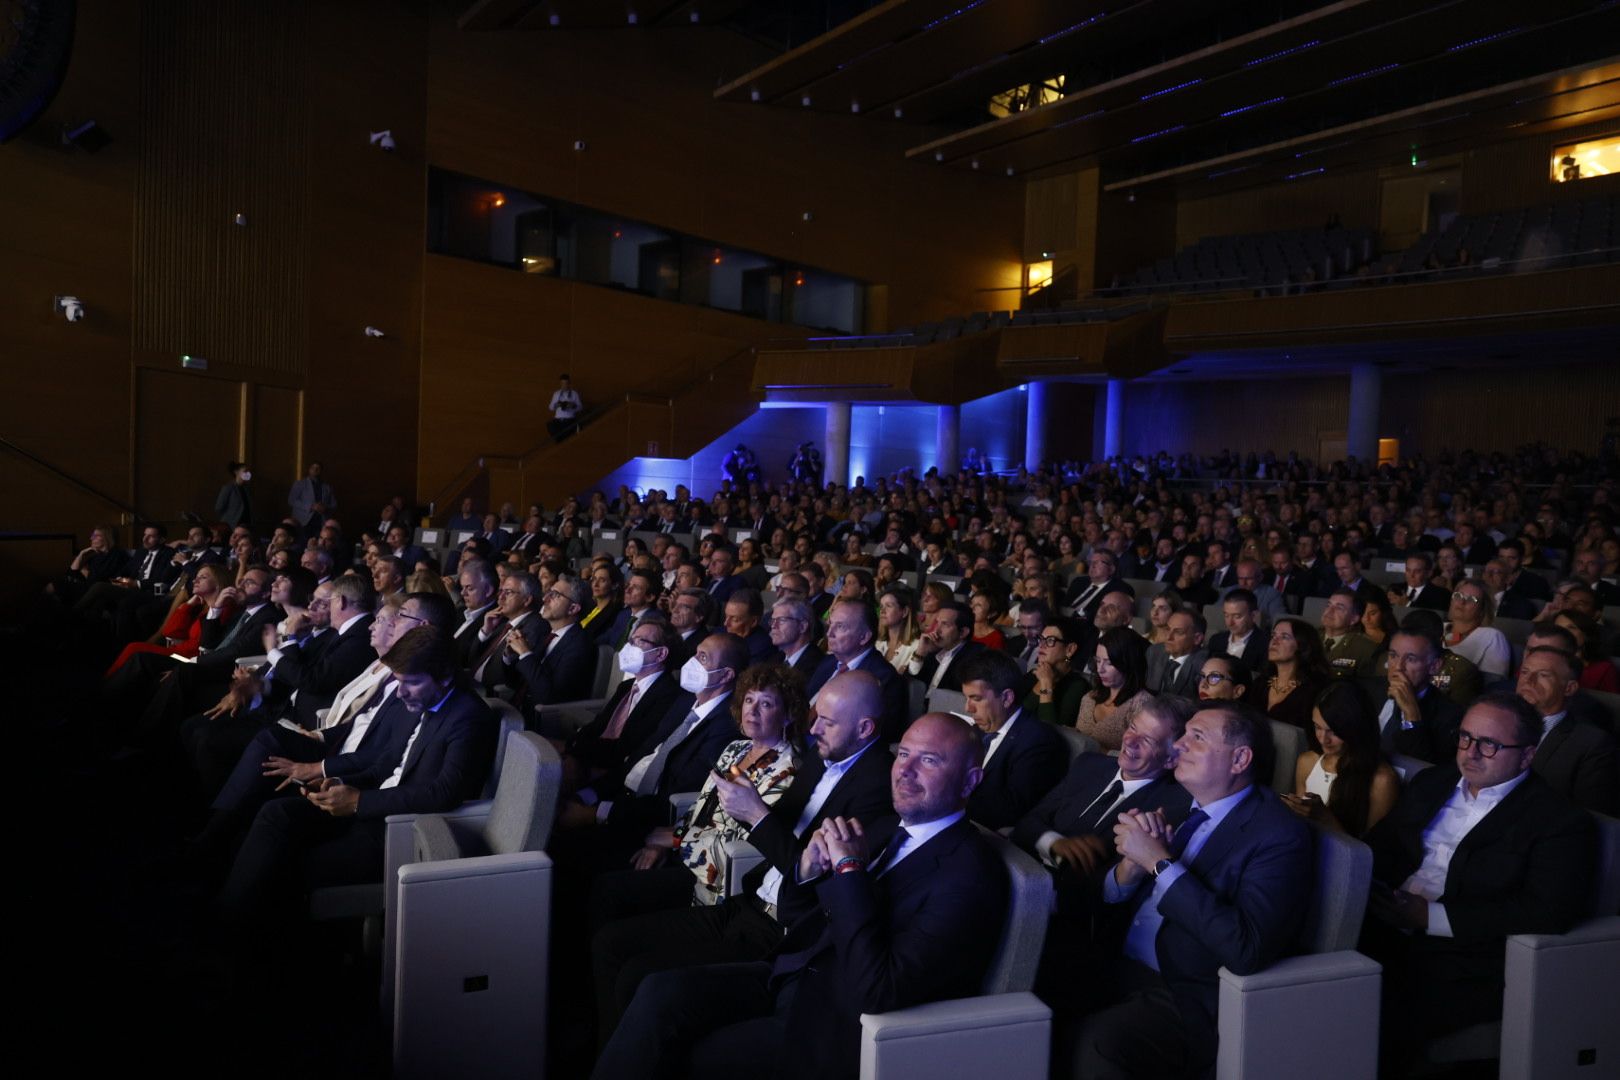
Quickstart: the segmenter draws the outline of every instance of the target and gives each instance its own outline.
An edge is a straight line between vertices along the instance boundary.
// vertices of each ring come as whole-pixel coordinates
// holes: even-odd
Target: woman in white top
[[[1381,752],[1379,731],[1375,717],[1360,689],[1350,681],[1335,681],[1316,699],[1309,748],[1297,761],[1294,792],[1281,796],[1291,810],[1328,828],[1361,837],[1390,811],[1400,794],[1399,777]]]
[[[885,589],[878,603],[879,633],[874,648],[901,674],[909,674],[909,665],[915,657],[920,638],[916,616],[916,597],[908,587],[897,585]]]
[[[1512,663],[1512,650],[1506,636],[1494,627],[1494,604],[1486,587],[1479,582],[1468,580],[1459,583],[1452,595],[1448,614],[1450,623],[1445,640],[1447,649],[1473,662],[1484,675],[1506,678]]]

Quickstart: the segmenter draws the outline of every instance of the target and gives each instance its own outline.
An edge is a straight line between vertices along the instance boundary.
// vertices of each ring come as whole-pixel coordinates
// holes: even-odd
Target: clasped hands
[[[1134,885],[1151,873],[1158,862],[1169,857],[1169,848],[1174,832],[1161,809],[1146,811],[1132,809],[1119,815],[1114,831],[1115,849],[1121,859],[1115,871],[1115,879],[1119,885],[1127,887]]]
[[[868,863],[868,845],[861,825],[857,818],[829,817],[823,821],[806,846],[799,863],[799,880],[807,881],[832,871],[842,859],[852,858],[863,864]]]

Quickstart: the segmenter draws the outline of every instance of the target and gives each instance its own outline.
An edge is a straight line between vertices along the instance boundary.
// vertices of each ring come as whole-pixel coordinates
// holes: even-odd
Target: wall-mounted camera
[[[67,295],[59,295],[54,298],[53,310],[61,314],[68,322],[75,322],[82,321],[86,314],[84,305],[80,299],[75,296]]]
[[[397,146],[390,130],[384,130],[370,133],[369,139],[371,144],[386,152],[393,152]]]

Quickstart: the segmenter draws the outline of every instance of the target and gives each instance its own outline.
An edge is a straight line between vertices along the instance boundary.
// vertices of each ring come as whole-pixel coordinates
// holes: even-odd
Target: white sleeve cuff
[[[1052,830],[1048,830],[1037,839],[1035,846],[1036,851],[1039,856],[1047,865],[1052,866],[1056,865],[1051,853],[1051,849],[1054,843],[1063,838],[1062,834]]]
[[[1449,938],[1454,937],[1446,910],[1445,905],[1435,901],[1429,901],[1427,908],[1428,921],[1427,932],[1429,936]]]

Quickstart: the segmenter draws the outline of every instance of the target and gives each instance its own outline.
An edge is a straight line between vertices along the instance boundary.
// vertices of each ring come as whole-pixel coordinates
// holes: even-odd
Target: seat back
[[[1609,692],[1593,690],[1583,691],[1606,709],[1610,717],[1610,725],[1613,730],[1620,731],[1620,694]]]
[[[1032,989],[1053,904],[1052,876],[1034,859],[997,833],[979,827],[980,833],[1002,858],[1008,874],[1009,886],[1007,911],[997,948],[984,980],[982,993],[989,995],[1028,991]]]
[[[1315,884],[1299,942],[1300,951],[1307,954],[1319,954],[1354,949],[1360,934],[1371,883],[1373,856],[1368,845],[1342,832],[1313,826],[1316,864]]]
[[[1306,736],[1304,730],[1276,720],[1270,720],[1275,757],[1269,777],[1269,783],[1273,790],[1279,794],[1293,792],[1296,768],[1299,758],[1306,749]]]
[[[597,645],[597,662],[593,679],[591,697],[599,699],[609,696],[612,688],[616,688],[618,682],[612,681],[614,675],[619,672],[617,660],[617,654],[610,642],[609,643]]]
[[[1592,914],[1597,917],[1620,915],[1620,820],[1593,812],[1598,828],[1598,845]]]
[[[1390,762],[1403,784],[1409,784],[1416,775],[1426,769],[1432,767],[1432,763],[1408,755],[1398,754],[1389,754]]]
[[[929,711],[944,712],[965,713],[965,695],[961,692],[940,688],[927,693],[927,707]]]
[[[1090,753],[1100,752],[1100,743],[1094,738],[1066,725],[1058,725],[1057,729],[1067,745],[1071,763],[1084,753]]]
[[[525,726],[521,715],[511,703],[496,697],[485,696],[484,700],[496,714],[499,725],[493,765],[483,792],[482,798],[492,798],[498,789],[504,765],[506,746],[512,735],[523,731]]]
[[[927,709],[927,685],[921,681],[904,675],[898,677],[905,679],[908,693],[908,719],[914,719],[922,715]]]
[[[548,741],[533,733],[518,731],[507,738],[501,776],[484,830],[484,837],[491,854],[509,854],[522,851],[541,851],[548,842],[554,821],[562,772],[560,756]]]

